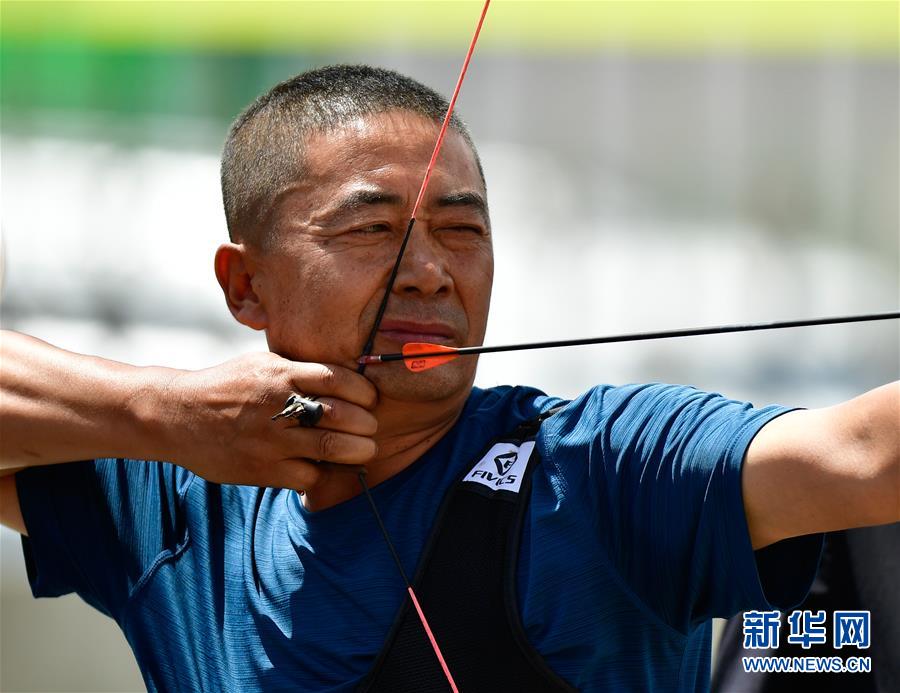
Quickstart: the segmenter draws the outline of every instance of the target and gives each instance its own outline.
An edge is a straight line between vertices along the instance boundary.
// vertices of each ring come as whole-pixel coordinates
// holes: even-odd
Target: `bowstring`
[[[416,215],[423,200],[453,114],[454,108],[491,1],[485,0],[480,16],[456,83],[419,191],[397,256],[391,271],[372,327],[364,347],[362,357],[370,355],[398,274],[401,263],[416,221]],[[402,564],[394,544],[391,539],[366,481],[366,472],[364,468],[358,472],[357,478],[395,563],[404,582],[411,601],[453,693],[459,692],[445,659]],[[357,367],[357,373],[364,374],[366,367],[365,362],[360,362]]]

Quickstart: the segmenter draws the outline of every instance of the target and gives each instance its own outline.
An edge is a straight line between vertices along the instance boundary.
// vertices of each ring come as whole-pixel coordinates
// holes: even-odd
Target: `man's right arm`
[[[374,458],[376,421],[371,411],[378,397],[370,381],[343,367],[289,361],[269,352],[246,354],[214,367],[194,372],[160,367],[137,367],[100,358],[72,353],[20,333],[1,331],[0,336],[0,471],[0,522],[25,533],[12,474],[22,468],[105,457],[169,461],[180,465],[213,482],[305,489],[313,485],[322,471],[311,460],[324,459],[337,463],[362,464]],[[320,396],[326,414],[315,429],[300,429],[288,422],[270,420],[291,392]]]

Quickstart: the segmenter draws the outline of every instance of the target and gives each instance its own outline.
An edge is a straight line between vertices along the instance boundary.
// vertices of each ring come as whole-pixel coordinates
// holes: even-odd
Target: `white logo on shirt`
[[[497,443],[481,458],[465,477],[462,481],[477,483],[496,490],[504,490],[518,493],[525,470],[536,442],[532,440],[517,445],[513,443]]]

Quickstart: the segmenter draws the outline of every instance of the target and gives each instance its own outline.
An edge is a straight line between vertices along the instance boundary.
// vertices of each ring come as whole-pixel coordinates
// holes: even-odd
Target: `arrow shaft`
[[[454,355],[470,355],[552,348],[664,339],[705,335],[735,333],[838,324],[888,320],[900,318],[900,312],[883,312],[870,314],[784,321],[678,329],[624,334],[608,336],[504,345],[464,347],[453,350]],[[370,363],[399,361],[420,358],[447,356],[447,351],[434,351],[407,355],[396,353],[368,357]]]

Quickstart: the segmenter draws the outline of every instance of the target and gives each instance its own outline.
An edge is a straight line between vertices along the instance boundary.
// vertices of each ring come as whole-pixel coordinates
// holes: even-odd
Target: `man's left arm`
[[[900,386],[900,382],[880,387],[845,403],[822,409],[789,412],[771,421],[760,430],[749,447],[742,473],[742,495],[753,548],[757,549],[790,537],[900,521]]]

